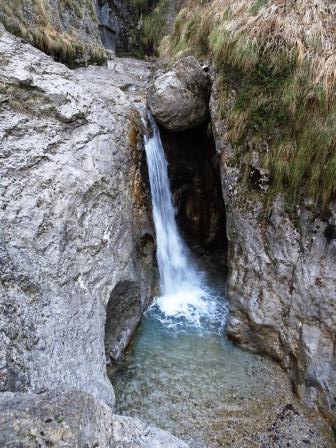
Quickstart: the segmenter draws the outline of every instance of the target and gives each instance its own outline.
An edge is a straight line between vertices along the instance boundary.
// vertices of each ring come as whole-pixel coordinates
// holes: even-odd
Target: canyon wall
[[[228,290],[230,305],[230,313],[227,327],[228,335],[241,346],[253,351],[266,354],[278,361],[289,372],[296,392],[303,401],[320,412],[335,426],[336,364],[335,354],[336,306],[336,206],[332,201],[327,210],[308,198],[298,199],[294,210],[282,194],[270,195],[270,172],[262,167],[261,158],[266,151],[270,152],[267,141],[257,143],[246,141],[242,146],[230,144],[228,136],[229,130],[228,120],[240,88],[239,80],[234,77],[226,88],[227,95],[223,96],[223,79],[212,71],[210,110],[213,134],[218,157],[212,157],[220,166],[221,189],[225,205],[226,223],[220,220],[222,234],[227,236],[228,256]],[[159,72],[149,90],[147,101],[151,109],[169,131],[177,123],[175,139],[183,141],[184,135],[180,130],[193,125],[189,123],[189,116],[206,119],[198,104],[203,98],[202,86],[205,75],[200,65],[193,56],[181,58],[165,75]],[[195,185],[201,185],[197,160],[204,149],[200,135],[193,145],[192,134],[195,130],[189,130],[189,142],[183,142],[183,149],[167,146],[168,159],[172,160],[171,177],[179,212],[191,217],[196,229],[199,215],[194,203],[196,197],[188,179],[189,174]],[[211,200],[207,198],[202,206],[208,218],[206,228],[208,239],[213,235],[221,236],[221,232],[211,225]],[[211,174],[206,172],[206,165],[203,159],[202,164],[209,188],[213,182],[215,171]],[[215,209],[220,209],[220,202],[215,201],[215,191],[210,191]],[[166,129],[162,134],[165,141],[170,134]],[[188,173],[189,159],[193,160],[192,169]],[[183,205],[183,191],[186,190],[186,200]],[[206,188],[201,188],[202,194],[206,194]],[[180,120],[176,120],[177,110]],[[176,91],[182,92],[178,97]]]
[[[105,371],[104,338],[105,308],[118,285],[126,282],[139,309],[138,318],[155,284],[153,277],[154,249],[150,210],[141,191],[140,161],[128,134],[133,125],[129,114],[132,100],[121,90],[112,70],[96,67],[84,71],[72,72],[37,50],[3,32],[1,37],[2,79],[1,103],[2,161],[1,165],[2,191],[1,224],[2,286],[2,337],[1,390],[28,390],[39,392],[56,387],[81,387],[107,402],[113,402],[112,388]],[[124,73],[123,82],[131,82]]]
[[[318,410],[335,426],[336,371],[335,346],[336,320],[336,206],[331,202],[328,214],[323,214],[320,208],[307,198],[296,206],[295,211],[289,212],[284,198],[280,194],[268,205],[267,200],[268,173],[259,166],[259,155],[266,147],[247,147],[252,154],[249,166],[241,163],[227,137],[227,126],[225,115],[235,97],[235,89],[231,86],[230,97],[222,110],[217,80],[213,86],[210,105],[214,135],[221,168],[222,189],[226,210],[228,249],[228,288],[230,300],[230,314],[227,329],[229,336],[241,346],[259,353],[264,353],[279,361],[290,373],[296,393],[310,406]]]
[[[0,446],[107,446],[144,447],[148,446],[185,447],[183,443],[166,433],[146,426],[137,420],[113,415],[114,392],[106,372],[106,360],[120,356],[156,287],[154,240],[148,191],[143,179],[144,163],[134,104],[141,99],[150,67],[143,62],[115,60],[107,67],[93,67],[73,71],[0,28],[0,111],[1,157],[0,258]],[[133,93],[128,94],[127,89],[131,84]]]
[[[141,20],[141,12],[137,9],[136,5],[131,2],[106,0],[99,0],[97,3],[97,7],[99,22],[99,26],[101,33],[102,41],[105,47],[110,49],[119,54],[136,54],[140,55],[142,50],[141,33],[142,24]]]

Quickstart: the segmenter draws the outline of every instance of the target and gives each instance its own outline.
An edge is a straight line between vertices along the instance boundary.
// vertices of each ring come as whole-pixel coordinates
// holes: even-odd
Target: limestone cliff
[[[0,273],[0,446],[98,446],[147,446],[147,441],[156,446],[186,446],[166,433],[150,429],[136,420],[111,416],[115,393],[106,373],[106,356],[119,356],[126,345],[156,286],[153,231],[146,187],[142,179],[143,162],[136,146],[139,141],[132,112],[134,102],[140,101],[150,67],[142,62],[113,60],[107,68],[99,67],[72,71],[35,48],[1,29],[0,34],[0,117],[1,150]],[[129,86],[133,93],[126,93]]]
[[[297,394],[309,405],[318,410],[335,425],[336,366],[335,351],[336,309],[336,242],[335,237],[336,211],[335,204],[330,203],[330,213],[324,217],[319,208],[309,199],[297,205],[294,212],[289,213],[284,197],[280,194],[266,207],[267,174],[259,165],[259,154],[263,147],[253,147],[253,156],[248,166],[241,164],[235,155],[235,150],[227,139],[227,125],[220,106],[217,88],[219,80],[214,83],[210,102],[213,128],[217,151],[220,157],[222,188],[226,211],[228,250],[230,313],[227,330],[230,337],[244,347],[257,352],[265,353],[277,360],[289,371]],[[232,99],[235,94],[233,88],[231,92]],[[230,107],[229,100],[226,107]]]
[[[1,130],[2,138],[1,187],[2,325],[1,390],[30,390],[38,392],[56,387],[81,387],[107,402],[113,402],[112,388],[105,374],[104,338],[105,308],[114,290],[122,282],[127,284],[141,315],[141,309],[153,286],[153,242],[150,214],[138,191],[141,185],[139,161],[135,160],[128,133],[132,126],[129,115],[132,99],[119,88],[125,82],[132,82],[126,75],[118,79],[112,70],[97,67],[86,71],[72,72],[37,50],[2,31],[1,40]]]

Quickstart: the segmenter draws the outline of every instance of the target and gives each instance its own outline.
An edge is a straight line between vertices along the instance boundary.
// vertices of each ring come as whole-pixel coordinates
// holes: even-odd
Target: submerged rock
[[[286,447],[304,448],[308,447],[315,448],[334,446],[332,437],[328,438],[328,432],[318,425],[314,426],[307,418],[298,407],[288,403],[278,414],[274,422],[268,427],[266,431],[253,437],[253,441],[250,446],[254,446],[272,448],[288,448]]]
[[[147,104],[157,122],[167,129],[173,131],[181,131],[189,129],[199,125],[207,119],[209,111],[208,107],[209,93],[209,77],[203,69],[197,59],[192,56],[188,56],[179,60],[170,71],[156,78],[150,87],[147,94]]]
[[[140,419],[117,415],[113,415],[113,436],[116,448],[188,448],[189,445],[166,431],[144,424]]]

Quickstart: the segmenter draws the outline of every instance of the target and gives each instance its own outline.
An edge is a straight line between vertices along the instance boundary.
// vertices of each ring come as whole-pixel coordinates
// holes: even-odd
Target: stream
[[[158,128],[147,111],[146,124],[149,129],[149,135],[145,136],[145,146],[150,180],[154,219],[157,241],[157,258],[160,277],[160,295],[145,314],[121,365],[110,376],[116,392],[116,411],[121,414],[138,417],[147,423],[167,430],[189,443],[191,447],[261,447],[256,441],[255,435],[267,430],[281,410],[295,401],[287,377],[280,367],[270,360],[241,350],[233,345],[225,336],[225,325],[228,311],[225,280],[222,274],[204,269],[193,260],[178,230],[175,219],[175,211],[170,190],[166,161]]]

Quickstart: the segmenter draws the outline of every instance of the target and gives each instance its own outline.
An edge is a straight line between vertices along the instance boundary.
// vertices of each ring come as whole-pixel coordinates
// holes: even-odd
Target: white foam
[[[206,288],[201,288],[196,285],[190,284],[184,284],[182,288],[176,292],[171,294],[167,294],[156,298],[150,308],[146,313],[147,317],[151,317],[160,321],[165,327],[177,329],[183,332],[188,328],[193,327],[204,332],[210,331],[218,333],[222,332],[224,327],[227,313],[227,308],[222,298]]]
[[[208,304],[201,288],[191,285],[189,287],[185,287],[172,294],[168,294],[157,298],[156,303],[161,312],[167,317],[182,318],[186,319],[187,321],[196,325],[200,325],[200,318],[208,313]]]

